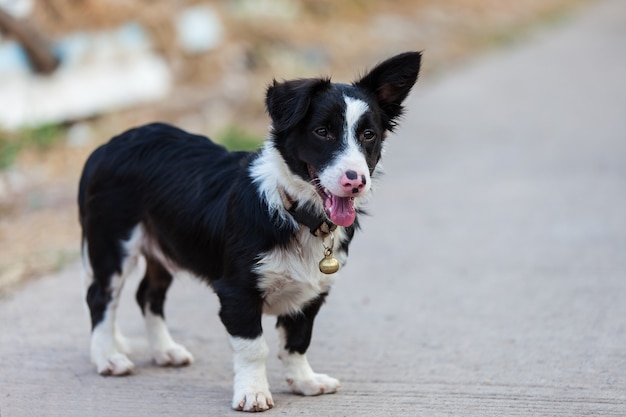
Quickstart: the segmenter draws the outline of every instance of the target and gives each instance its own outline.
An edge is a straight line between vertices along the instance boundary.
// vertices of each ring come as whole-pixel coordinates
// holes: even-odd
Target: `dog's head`
[[[418,76],[421,57],[420,52],[408,52],[393,57],[379,64],[359,80],[350,85],[333,83],[326,78],[301,79],[274,83],[267,89],[266,106],[272,121],[272,138],[274,147],[278,150],[291,172],[300,177],[315,190],[330,220],[339,226],[350,226],[356,218],[355,201],[367,195],[371,187],[371,177],[381,157],[382,148],[387,132],[393,131],[403,111],[402,103],[408,95]]]

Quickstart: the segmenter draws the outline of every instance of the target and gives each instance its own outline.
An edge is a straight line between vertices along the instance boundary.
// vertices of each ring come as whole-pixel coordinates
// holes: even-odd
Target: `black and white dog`
[[[336,392],[340,381],[312,370],[305,355],[311,339],[313,321],[337,276],[336,269],[346,261],[350,241],[358,227],[357,214],[370,192],[387,133],[392,131],[403,111],[402,104],[418,77],[421,53],[407,52],[384,61],[352,85],[332,83],[327,78],[301,79],[274,83],[267,89],[266,106],[272,122],[268,140],[258,152],[230,152],[206,138],[163,124],[152,124],[128,130],[94,151],[84,166],[78,194],[84,266],[88,281],[87,300],[92,322],[91,357],[101,375],[124,375],[133,371],[133,364],[125,354],[125,342],[116,325],[116,312],[123,283],[140,255],[146,259],[146,268],[136,298],[145,318],[153,358],[157,364],[178,366],[192,363],[192,354],[172,339],[164,320],[164,300],[173,276],[184,270],[210,283],[221,303],[220,317],[229,335],[234,357],[234,386],[233,409],[260,412],[274,406],[266,377],[265,362],[268,352],[261,324],[262,313],[276,315],[281,344],[279,352],[290,388],[298,394],[313,395]]]

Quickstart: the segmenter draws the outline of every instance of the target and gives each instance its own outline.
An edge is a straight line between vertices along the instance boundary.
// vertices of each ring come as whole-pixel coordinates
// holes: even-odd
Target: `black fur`
[[[276,327],[285,329],[286,337],[284,348],[291,353],[295,352],[303,354],[307,351],[311,340],[314,320],[328,293],[323,293],[313,300],[307,305],[303,307],[301,314],[293,315],[282,315],[278,317]]]

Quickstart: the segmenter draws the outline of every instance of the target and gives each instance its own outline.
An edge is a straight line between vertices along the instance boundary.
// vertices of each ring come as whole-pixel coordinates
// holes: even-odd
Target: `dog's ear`
[[[316,93],[325,89],[330,85],[330,79],[324,78],[312,78],[310,79],[300,79],[281,82],[274,80],[272,85],[267,88],[266,99],[266,108],[272,120],[272,127],[275,132],[281,132],[293,128],[303,119],[307,112],[312,98]]]
[[[395,56],[379,64],[363,77],[359,80],[353,83],[354,86],[364,89],[374,96],[383,112],[383,122],[386,130],[392,131],[403,112],[402,102],[406,99],[411,89],[417,80],[419,72],[421,60],[421,52],[407,52]]]

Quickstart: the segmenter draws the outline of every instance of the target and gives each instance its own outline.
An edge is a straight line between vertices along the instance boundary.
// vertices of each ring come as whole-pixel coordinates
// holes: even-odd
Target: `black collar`
[[[322,237],[326,237],[338,227],[333,223],[324,215],[320,215],[310,210],[298,207],[298,202],[289,195],[283,187],[279,186],[279,190],[284,206],[294,219],[298,223],[308,227],[314,236]]]

